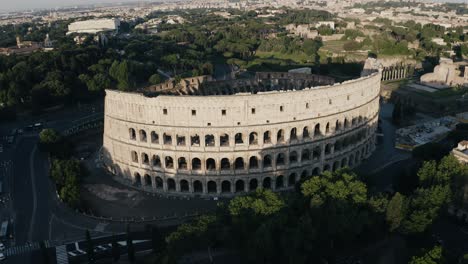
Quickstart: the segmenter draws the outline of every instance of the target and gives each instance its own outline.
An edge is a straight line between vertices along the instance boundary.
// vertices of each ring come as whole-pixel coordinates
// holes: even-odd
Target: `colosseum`
[[[103,142],[103,161],[106,168],[121,182],[152,192],[190,195],[229,196],[254,190],[259,187],[268,188],[276,191],[291,189],[301,178],[346,166],[355,168],[375,150],[375,133],[378,121],[381,70],[363,71],[362,77],[336,84],[333,78],[311,74],[278,72],[258,73],[250,78],[227,81],[213,81],[209,75],[185,79],[177,84],[170,82],[135,92],[106,91],[105,106],[105,120]]]

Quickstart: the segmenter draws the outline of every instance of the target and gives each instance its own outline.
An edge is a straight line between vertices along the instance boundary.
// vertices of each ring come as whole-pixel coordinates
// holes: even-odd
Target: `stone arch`
[[[194,193],[202,193],[203,191],[203,184],[200,182],[202,181],[196,180],[193,183],[193,187]]]
[[[355,164],[358,164],[360,160],[359,157],[360,159],[360,151],[357,151],[356,153],[355,160]]]
[[[200,146],[200,136],[196,134],[195,135],[190,137],[191,141],[191,146]]]
[[[339,169],[340,167],[340,162],[339,161],[335,161],[333,164],[333,171],[335,171]]]
[[[205,135],[205,146],[207,147],[211,147],[215,146],[215,139],[214,135],[210,134],[206,134],[208,135]]]
[[[289,156],[289,160],[290,164],[294,164],[298,162],[298,155],[296,151],[291,151],[293,152],[290,152]]]
[[[264,144],[270,144],[271,142],[271,132],[269,131],[265,131],[263,134],[263,140]]]
[[[309,129],[306,125],[303,129],[303,133],[302,134],[303,139],[308,139],[310,138]]]
[[[354,156],[352,153],[349,157],[349,161],[348,164],[351,168],[354,164]]]
[[[329,134],[330,132],[330,124],[328,121],[325,128],[325,134]]]
[[[302,179],[306,178],[308,175],[308,174],[307,170],[303,170],[300,177]]]
[[[227,134],[222,134],[220,137],[220,146],[229,146],[229,135]]]
[[[252,156],[251,158],[250,156],[249,163],[249,169],[257,169],[258,167],[258,158],[256,156]]]
[[[137,164],[138,160],[138,155],[136,151],[131,151],[131,154],[132,162],[136,162]]]
[[[321,156],[321,150],[320,146],[317,146],[313,148],[313,151],[312,156],[313,160],[319,160]]]
[[[147,134],[145,130],[141,129],[140,128],[139,133],[140,141],[143,142],[147,142]]]
[[[323,168],[324,173],[326,171],[330,171],[330,165],[329,164],[325,164]]]
[[[245,190],[245,185],[243,180],[237,180],[235,184],[235,192],[237,193],[246,191]]]
[[[180,191],[183,192],[188,192],[189,190],[189,184],[187,180],[183,179],[180,182]]]
[[[341,167],[346,167],[348,163],[347,159],[348,158],[344,157],[341,162]]]
[[[159,135],[154,131],[152,131],[150,135],[151,135],[151,143],[155,144],[159,144]]]
[[[208,193],[216,193],[217,191],[217,185],[215,181],[208,181],[207,186]]]
[[[280,143],[285,141],[284,131],[281,128],[277,133],[277,142]]]
[[[223,182],[222,180],[221,187],[221,192],[224,193],[230,193],[231,191],[231,182],[230,182],[226,180],[224,180]]]
[[[263,180],[263,181],[262,185],[264,189],[271,189],[271,178],[269,177],[265,177]]]
[[[277,177],[276,178],[275,183],[275,187],[276,189],[280,189],[284,187],[284,177],[285,176],[281,175]]]
[[[155,176],[155,181],[156,189],[163,189],[163,181],[161,177],[157,176],[156,178]]]
[[[298,140],[297,139],[297,128],[292,128],[290,132],[290,141]]]
[[[255,132],[251,132],[249,136],[249,145],[258,145],[258,134]]]
[[[160,168],[161,166],[161,160],[159,156],[157,155],[153,155],[152,160],[152,164],[155,168],[156,167]]]
[[[142,164],[149,165],[149,158],[148,154],[144,153],[142,153],[141,156]]]
[[[340,131],[341,129],[341,122],[338,120],[336,120],[335,127],[335,131]]]
[[[263,159],[263,168],[271,168],[272,166],[272,159],[270,155],[265,155]]]
[[[249,182],[249,190],[252,191],[256,190],[258,187],[258,180],[256,179],[251,179]]]
[[[235,134],[235,144],[242,144],[244,143],[243,138],[243,137],[242,133],[239,133]]]
[[[173,169],[174,167],[174,165],[173,158],[169,156],[166,156],[165,159],[165,168],[169,169]]]
[[[132,140],[136,140],[136,132],[134,128],[129,128],[129,138]]]
[[[222,159],[221,160],[221,170],[230,170],[231,168],[230,162],[228,158],[224,158]]]
[[[188,168],[187,162],[185,157],[179,157],[178,160],[178,169],[185,170],[189,169]]]
[[[150,175],[146,174],[144,176],[144,182],[145,186],[152,186],[152,180]]]
[[[286,164],[285,163],[285,154],[283,153],[279,153],[277,156],[276,160],[276,164],[277,166],[282,165]]]
[[[295,185],[297,178],[296,180],[297,176],[296,173],[291,173],[288,178],[288,186],[292,186]]]
[[[163,133],[163,141],[164,145],[172,145],[172,136],[169,134]]]
[[[201,160],[198,158],[193,158],[192,161],[192,170],[201,170]]]
[[[138,172],[135,172],[134,175],[134,185],[136,186],[140,186],[142,185],[141,176]]]
[[[243,170],[244,168],[244,161],[242,157],[239,157],[235,159],[234,169],[237,170]]]
[[[330,144],[326,144],[325,149],[325,155],[330,155],[332,150],[332,144],[328,143]]]
[[[167,187],[169,191],[175,191],[176,189],[176,184],[174,179],[170,178],[168,179],[167,180]]]
[[[320,136],[322,135],[321,132],[320,128],[320,124],[319,123],[315,125],[314,130],[314,137]]]
[[[320,175],[320,169],[317,167],[315,167],[312,172],[312,175],[315,176]]]
[[[209,171],[215,171],[216,169],[216,163],[214,159],[212,158],[208,158],[206,161],[206,170]]]
[[[344,121],[344,126],[343,124],[344,129],[347,129],[349,126],[349,122],[347,118],[345,118]]]
[[[303,149],[301,155],[301,162],[309,161],[310,159],[310,150],[308,149]]]

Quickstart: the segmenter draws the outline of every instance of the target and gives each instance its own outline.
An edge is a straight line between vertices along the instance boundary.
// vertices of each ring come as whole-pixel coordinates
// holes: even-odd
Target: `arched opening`
[[[166,156],[165,159],[165,167],[168,169],[173,169],[174,167],[173,158],[169,156]]]
[[[296,175],[295,173],[291,173],[289,176],[288,181],[288,186],[293,186],[296,182]]]
[[[314,147],[312,155],[313,155],[313,159],[315,160],[319,160],[321,155],[321,148],[319,146],[315,146],[317,147]]]
[[[340,168],[340,164],[339,161],[335,161],[333,165],[333,171],[335,171],[339,169]]]
[[[215,145],[215,139],[213,135],[209,134],[207,135],[205,135],[205,146],[210,147],[216,146]]]
[[[249,183],[249,190],[252,191],[256,190],[258,186],[258,182],[257,179],[251,179]]]
[[[175,191],[176,189],[176,184],[174,179],[168,179],[167,182],[168,190],[171,191]]]
[[[148,154],[144,153],[141,154],[142,163],[145,165],[149,165],[149,158]]]
[[[330,124],[328,123],[327,122],[325,130],[325,134],[329,134],[330,132]]]
[[[217,191],[217,187],[216,182],[212,181],[210,181],[207,183],[207,187],[208,193],[216,193]]]
[[[341,167],[346,167],[347,165],[347,159],[345,158],[343,158],[341,162]]]
[[[332,144],[327,144],[325,147],[325,155],[327,155],[331,154],[332,148]]]
[[[335,126],[335,131],[340,131],[341,129],[341,124],[339,120],[337,120]]]
[[[201,170],[201,160],[198,158],[193,158],[192,161],[192,170]]]
[[[136,140],[136,133],[135,129],[131,128],[129,128],[129,136],[131,140]]]
[[[249,169],[257,169],[258,167],[258,160],[256,156],[252,156],[251,158],[250,156],[249,163]]]
[[[303,139],[307,139],[310,138],[309,130],[307,126],[303,128]]]
[[[269,177],[267,177],[263,179],[263,183],[262,185],[264,189],[271,189],[271,178]]]
[[[163,141],[165,145],[172,145],[172,136],[169,134],[164,133],[163,136]]]
[[[199,135],[195,135],[190,137],[191,139],[191,146],[200,146],[200,139]]]
[[[348,128],[349,124],[348,120],[349,119],[345,118],[344,123],[344,127],[345,129]]]
[[[244,161],[242,157],[238,157],[237,159],[236,157],[235,164],[235,170],[243,170],[244,168]]]
[[[280,189],[284,187],[284,176],[280,175],[281,176],[276,177],[276,180],[275,185],[276,189]]]
[[[183,192],[188,192],[189,190],[189,185],[187,180],[181,180],[180,183],[180,191]]]
[[[277,142],[280,143],[284,142],[285,138],[284,140],[284,132],[281,128],[277,133]]]
[[[235,136],[235,143],[236,145],[241,144],[245,143],[243,142],[243,138],[242,133],[237,133]]]
[[[350,155],[349,160],[349,166],[352,167],[354,163],[354,155]]]
[[[335,152],[338,151],[340,151],[342,148],[342,142],[343,141],[339,140],[335,142],[334,148]]]
[[[176,135],[176,138],[177,146],[184,146],[186,145],[186,141],[185,136]]]
[[[228,158],[223,158],[221,161],[221,170],[229,170],[231,169],[230,162]]]
[[[303,170],[305,171],[302,171],[300,178],[303,179],[307,177],[307,170]]]
[[[147,135],[145,130],[141,130],[139,131],[140,141],[143,142],[147,142]]]
[[[161,161],[159,156],[157,155],[153,155],[152,160],[152,164],[155,168],[156,167],[160,168],[161,166]]]
[[[144,176],[144,180],[145,186],[152,186],[152,180],[150,175],[146,174]]]
[[[222,193],[230,193],[231,191],[231,183],[228,181],[223,181],[221,185],[221,189]]]
[[[155,179],[156,189],[163,189],[163,181],[161,177],[156,177]]]
[[[330,171],[330,165],[326,164],[327,165],[324,165],[323,171],[325,172],[326,171]]]
[[[316,124],[314,130],[314,137],[320,136],[321,134],[320,128],[320,124]]]
[[[290,132],[290,141],[294,141],[297,140],[297,130],[296,128],[292,128]]]
[[[290,153],[289,156],[289,160],[290,164],[294,164],[298,162],[298,156],[296,151],[294,151]]]
[[[318,167],[317,167],[313,169],[312,174],[314,176],[320,175],[320,171]]]
[[[271,135],[270,131],[266,131],[265,133],[264,131],[263,138],[264,144],[270,144],[271,142]]]
[[[354,126],[357,124],[357,118],[352,118],[351,125]]]
[[[236,183],[235,188],[235,192],[237,193],[246,191],[245,190],[244,181],[242,180],[237,180]]]
[[[217,170],[216,169],[216,163],[214,159],[212,158],[210,158],[206,160],[206,170],[211,171]]]
[[[151,143],[155,144],[159,144],[159,135],[154,131],[152,131],[151,134]]]
[[[229,135],[225,134],[222,134],[220,137],[220,146],[225,147],[225,146],[229,146]]]
[[[188,168],[187,162],[185,158],[184,157],[180,157],[179,159],[178,157],[178,169],[183,170],[187,170]]]
[[[280,166],[285,164],[285,154],[281,153],[280,152],[277,156],[276,163],[277,166]]]
[[[134,175],[134,185],[137,186],[141,186],[141,176],[137,171]]]
[[[266,168],[271,168],[272,166],[272,159],[270,155],[266,155],[265,157],[264,155],[263,162],[263,167]]]
[[[355,159],[355,164],[358,164],[359,162],[360,153],[361,152],[357,151]]]
[[[194,192],[197,193],[202,193],[203,191],[203,186],[201,182],[197,180],[196,181],[195,180],[193,184]]]
[[[251,132],[249,136],[249,145],[258,145],[258,136],[256,132]]]
[[[303,149],[305,150],[302,150],[301,158],[301,162],[306,162],[310,160],[310,151],[307,149]]]

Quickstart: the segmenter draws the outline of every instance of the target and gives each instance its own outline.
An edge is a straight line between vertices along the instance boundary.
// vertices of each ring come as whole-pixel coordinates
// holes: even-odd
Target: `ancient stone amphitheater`
[[[261,187],[276,190],[285,190],[291,188],[303,177],[347,166],[355,167],[368,157],[375,148],[375,133],[378,121],[381,72],[374,70],[357,79],[339,83],[328,77],[310,74],[276,72],[258,73],[250,78],[227,81],[214,81],[208,76],[185,79],[178,83],[169,82],[137,92],[106,91],[103,160],[106,168],[122,182],[153,192],[193,195],[227,196],[251,191]]]

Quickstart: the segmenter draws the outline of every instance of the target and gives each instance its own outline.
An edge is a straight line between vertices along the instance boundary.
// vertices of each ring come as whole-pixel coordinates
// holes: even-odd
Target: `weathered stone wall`
[[[147,97],[139,93],[129,93],[107,90],[105,102],[104,159],[107,168],[130,184],[135,184],[149,191],[212,195],[231,195],[238,192],[246,192],[261,186],[277,190],[289,188],[301,177],[345,166],[354,167],[373,152],[378,118],[381,73],[377,72],[369,76],[333,85],[308,88],[294,91],[276,91],[227,95],[193,96],[178,96],[162,95],[155,97]]]

